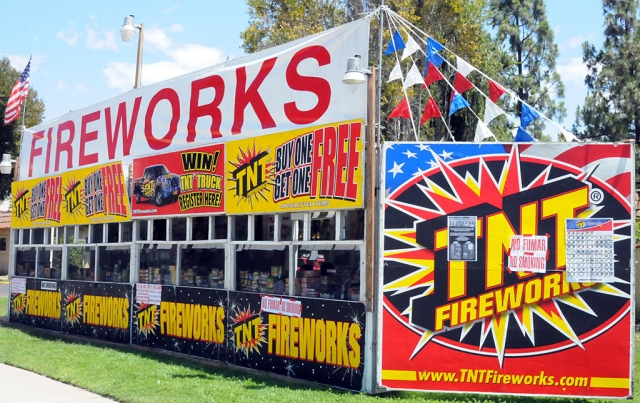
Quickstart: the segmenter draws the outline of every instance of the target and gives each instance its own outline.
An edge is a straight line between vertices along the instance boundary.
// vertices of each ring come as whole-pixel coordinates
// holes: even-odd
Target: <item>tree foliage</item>
[[[587,42],[583,43],[583,60],[587,65],[589,71],[585,80],[588,89],[583,108],[578,107],[576,123],[574,129],[580,137],[609,141],[616,141],[632,138],[640,141],[640,90],[638,86],[640,79],[640,34],[638,28],[638,0],[603,0],[603,9],[605,24],[604,34],[605,38],[602,49],[596,50],[595,46]]]
[[[503,64],[500,53],[482,24],[487,20],[486,0],[386,0],[385,5],[405,19],[490,76],[499,74]],[[312,34],[361,17],[362,13],[372,10],[379,5],[379,1],[365,0],[246,0],[249,7],[250,25],[241,35],[246,52],[253,52]],[[386,127],[385,137],[395,139],[413,139],[413,124],[405,118],[384,122],[389,113],[405,96],[400,82],[383,83],[381,101],[381,119]],[[456,140],[472,140],[474,135],[477,119],[472,110],[464,109],[445,119],[446,125],[450,127]],[[394,56],[383,56],[382,65],[378,66],[379,41],[378,36],[380,19],[374,18],[372,22],[369,59],[371,64],[377,66],[384,82],[397,61]],[[408,89],[415,126],[419,127],[420,115],[429,96],[419,85]],[[420,128],[420,139],[437,139],[449,137],[443,120],[433,119]],[[449,108],[451,88],[444,82],[437,82],[430,87],[431,92],[444,116]],[[387,45],[394,30],[398,29],[407,41],[408,29],[397,26],[385,19],[383,23],[383,50]],[[482,116],[485,98],[476,91],[468,91],[465,95],[477,115]],[[471,80],[487,93],[487,80],[478,73],[472,73]],[[497,119],[491,126],[495,133],[507,135],[503,119]],[[455,76],[455,68],[443,64],[442,72],[451,84]],[[416,52],[413,58],[420,70],[424,71],[426,67],[425,55]],[[447,52],[442,52],[442,56],[454,67],[457,61]],[[403,70],[408,71],[412,59],[407,59],[401,63]]]
[[[490,0],[489,6],[491,11],[490,25],[497,31],[496,40],[510,56],[504,59],[503,74],[505,84],[516,93],[519,98],[551,119],[561,121],[566,115],[564,104],[564,86],[556,69],[556,61],[558,54],[557,46],[554,42],[554,36],[546,18],[546,8],[543,0]],[[526,129],[540,139],[542,133],[543,121],[539,119]],[[519,117],[523,108],[520,101],[510,110]]]
[[[14,158],[18,155],[22,133],[21,128],[23,120],[21,111],[21,115],[17,120],[6,126],[0,120],[0,154],[8,153]],[[0,61],[0,117],[4,119],[5,108],[12,89],[16,82],[19,78],[21,73],[12,67],[8,58],[4,56]],[[43,121],[45,109],[44,102],[38,98],[37,91],[30,87],[26,104],[26,113],[24,117],[24,126],[29,127],[35,126]],[[5,200],[10,194],[13,175],[0,175],[0,199]]]

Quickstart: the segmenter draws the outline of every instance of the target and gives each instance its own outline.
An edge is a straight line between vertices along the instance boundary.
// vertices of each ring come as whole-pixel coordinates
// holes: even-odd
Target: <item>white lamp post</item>
[[[2,159],[0,163],[0,174],[10,174],[12,169],[12,166],[16,161],[12,159],[10,154],[3,154]]]
[[[136,70],[135,83],[134,88],[140,88],[141,73],[142,55],[144,28],[144,24],[135,24],[133,14],[124,18],[124,22],[122,27],[120,31],[122,41],[127,42],[135,35],[136,29],[140,30],[139,31],[139,35],[138,48]]]

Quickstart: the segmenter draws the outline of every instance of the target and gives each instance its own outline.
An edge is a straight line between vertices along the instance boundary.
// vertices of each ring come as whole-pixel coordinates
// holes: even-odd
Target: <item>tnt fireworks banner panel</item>
[[[51,281],[39,280],[31,278],[14,278],[11,279],[10,290],[10,312],[9,321],[19,323],[45,329],[57,331],[61,331],[61,293],[59,286],[61,282],[57,281]]]
[[[128,284],[83,282],[79,281],[64,281],[62,285],[62,330],[67,333],[96,338],[110,341],[128,344],[130,343],[130,332],[131,300],[132,286]]]
[[[227,191],[226,210],[228,214],[274,213],[289,211],[301,211],[358,208],[363,206],[364,169],[363,160],[363,121],[357,120],[235,141],[228,142],[226,172]]]
[[[363,303],[329,300],[282,297],[240,292],[229,292],[228,335],[229,363],[353,390],[361,390],[364,367],[365,309]]]
[[[227,291],[197,288],[166,286],[140,283],[135,285],[133,327],[134,343],[140,345],[212,359],[224,361],[227,359],[226,349],[227,321],[226,315],[227,299]]]
[[[386,143],[383,151],[384,205],[382,217],[381,250],[381,359],[378,383],[391,389],[595,397],[627,397],[632,395],[633,316],[631,308],[634,271],[631,253],[634,241],[631,201],[634,176],[634,152],[631,144],[472,144]],[[588,282],[567,274],[568,267],[580,272],[579,266],[588,264],[589,273],[607,271],[613,261],[613,277],[590,276]],[[451,222],[467,222],[472,218],[475,226],[453,235]],[[585,230],[596,225],[608,226],[599,233]],[[464,256],[465,248],[471,258],[451,259],[452,254]],[[610,251],[611,256],[596,256],[599,249]]]
[[[61,225],[61,212],[63,196],[62,180],[62,176],[53,176],[16,182],[12,182],[11,187],[12,191],[11,202],[11,224],[12,228],[23,228],[53,226]]]
[[[189,214],[224,213],[224,144],[218,144],[209,146],[135,159],[133,163],[132,210],[134,217]]]
[[[130,220],[129,203],[122,163],[119,161],[62,173],[62,202],[60,207],[62,215],[62,221],[64,225],[73,225],[106,222],[120,222]]]

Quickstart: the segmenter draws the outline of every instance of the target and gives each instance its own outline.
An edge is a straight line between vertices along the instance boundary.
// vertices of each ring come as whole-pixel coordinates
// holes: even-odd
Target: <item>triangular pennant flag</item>
[[[533,142],[534,138],[520,126],[517,130],[514,141],[517,142]]]
[[[465,77],[473,71],[475,70],[475,68],[464,60],[458,56],[456,56],[457,68],[458,72],[465,76]]]
[[[465,107],[469,107],[470,105],[460,94],[456,93],[455,92],[453,99],[452,99],[450,108],[449,115],[450,116],[458,110]]]
[[[454,86],[454,90],[459,94],[461,94],[472,88],[473,88],[473,84],[463,75],[459,72],[456,75],[453,86]],[[451,98],[452,99],[454,95],[454,93],[452,93]]]
[[[413,39],[411,35],[409,35],[407,40],[405,49],[404,50],[402,55],[401,60],[405,59],[420,49],[420,48],[417,42]]]
[[[521,119],[521,123],[520,126],[524,129],[532,122],[540,116],[538,112],[534,109],[524,103],[522,103]]]
[[[495,136],[490,130],[485,123],[478,119],[478,123],[475,134],[474,139],[475,142],[480,142],[484,140],[485,139],[493,137],[495,140]]]
[[[490,79],[488,80],[489,84],[489,97],[492,102],[496,103],[498,100],[506,91],[504,88],[492,80]]]
[[[393,118],[411,118],[408,101],[405,97],[393,110],[389,115],[386,120]]]
[[[494,103],[490,100],[487,100],[485,105],[484,122],[487,125],[494,119],[499,116],[505,113],[505,112]]]
[[[430,85],[434,82],[444,79],[444,78],[440,72],[437,68],[433,63],[429,63],[427,69],[425,80],[425,84],[423,88]]]
[[[417,84],[421,84],[424,82],[422,76],[414,62],[412,66],[407,74],[404,84],[403,88],[405,89],[413,85]]]
[[[431,96],[425,106],[423,114],[421,119],[420,124],[421,125],[425,123],[430,119],[432,118],[441,117],[442,116],[435,102]]]
[[[389,78],[387,82],[390,82],[402,78],[402,73],[401,68],[399,62],[396,62],[396,63],[389,76]]]
[[[397,31],[396,30],[385,52],[385,55],[389,55],[393,53],[397,50],[403,49],[405,48],[405,44],[399,32]]]
[[[561,132],[567,142],[570,142],[577,141],[577,137],[563,128],[561,128]]]
[[[437,67],[445,61],[437,52],[444,48],[444,46],[438,42],[433,39],[429,37],[427,41],[427,60],[432,63]]]

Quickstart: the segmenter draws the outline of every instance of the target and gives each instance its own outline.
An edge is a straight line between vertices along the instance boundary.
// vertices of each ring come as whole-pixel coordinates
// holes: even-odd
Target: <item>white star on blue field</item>
[[[384,171],[385,175],[385,182],[384,187],[389,195],[400,186],[415,176],[423,174],[437,165],[436,154],[439,159],[447,163],[466,157],[490,154],[502,154],[506,152],[504,144],[472,143],[429,143],[400,142],[396,143],[386,143],[386,155]]]

